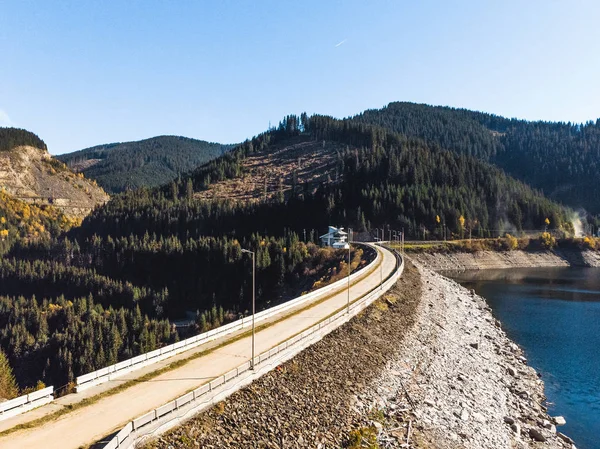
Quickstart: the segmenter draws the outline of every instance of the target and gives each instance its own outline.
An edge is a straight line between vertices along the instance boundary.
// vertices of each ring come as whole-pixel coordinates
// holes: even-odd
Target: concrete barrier
[[[80,392],[92,387],[114,379],[120,376],[163,360],[206,343],[244,329],[250,327],[252,323],[252,316],[240,319],[204,333],[161,348],[126,360],[99,370],[77,377],[75,391]],[[334,283],[302,296],[255,314],[255,323],[261,322],[290,309],[329,294],[338,289],[347,287],[348,277]],[[367,269],[381,260],[379,251],[376,258],[368,265],[350,276],[350,283],[364,275]]]
[[[103,449],[132,449],[147,438],[154,437],[180,424],[211,405],[224,399],[282,363],[290,359],[307,347],[315,343],[362,311],[384,294],[394,285],[401,275],[404,269],[404,262],[396,251],[394,253],[397,260],[397,267],[381,286],[376,287],[360,299],[351,304],[349,310],[345,308],[296,336],[289,339],[275,347],[260,354],[255,360],[254,370],[250,370],[248,361],[223,376],[217,378],[193,391],[193,399],[189,400],[189,393],[154,410],[130,422],[116,435],[107,444]]]

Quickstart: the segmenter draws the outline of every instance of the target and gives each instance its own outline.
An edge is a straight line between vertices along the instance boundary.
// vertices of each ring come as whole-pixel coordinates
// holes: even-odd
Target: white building
[[[349,249],[348,238],[348,234],[342,230],[344,228],[337,228],[329,225],[329,230],[327,234],[320,236],[321,244],[324,246],[329,246],[338,249]]]

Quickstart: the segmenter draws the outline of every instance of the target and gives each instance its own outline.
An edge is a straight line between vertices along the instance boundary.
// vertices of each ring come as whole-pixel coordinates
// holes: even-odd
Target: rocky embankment
[[[393,290],[363,313],[296,357],[211,409],[148,445],[152,448],[239,448],[459,448],[488,449],[511,448],[572,448],[570,440],[556,431],[555,425],[561,421],[547,415],[544,406],[543,383],[532,368],[528,367],[520,349],[508,339],[491,314],[484,300],[456,283],[425,268],[408,265],[406,272]]]
[[[395,359],[373,384],[385,414],[401,394],[403,384],[414,405],[411,414],[416,425],[415,447],[453,448],[457,447],[476,448],[528,448],[532,447],[573,448],[570,438],[557,432],[556,425],[563,423],[561,417],[554,418],[547,415],[545,406],[544,385],[533,368],[529,367],[521,349],[505,336],[498,321],[493,318],[485,300],[452,281],[428,269],[420,267],[424,282],[423,295],[417,315],[417,322],[401,344],[401,356]],[[390,433],[389,426],[384,426],[382,433]]]
[[[409,255],[412,259],[436,271],[454,271],[492,269],[515,268],[579,266],[600,267],[600,251],[580,250],[528,251],[517,250],[515,251],[489,251],[438,253],[417,253]]]

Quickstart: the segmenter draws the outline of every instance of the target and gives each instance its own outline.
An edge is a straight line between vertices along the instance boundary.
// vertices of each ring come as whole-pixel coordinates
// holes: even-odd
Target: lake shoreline
[[[410,253],[408,257],[436,272],[495,269],[518,268],[573,267],[600,267],[600,252],[589,250],[562,250],[556,249],[544,251],[527,251],[523,250],[505,251],[451,252],[436,252]]]
[[[417,262],[424,286],[416,324],[402,344],[401,353],[380,376],[376,383],[384,414],[395,404],[394,399],[406,389],[414,404],[414,413],[418,439],[423,446],[444,449],[460,447],[476,449],[518,448],[574,448],[572,440],[556,429],[561,420],[550,415],[545,403],[544,383],[535,369],[528,365],[523,350],[506,335],[499,321],[495,319],[485,299],[451,279]],[[382,429],[392,434],[393,429]]]

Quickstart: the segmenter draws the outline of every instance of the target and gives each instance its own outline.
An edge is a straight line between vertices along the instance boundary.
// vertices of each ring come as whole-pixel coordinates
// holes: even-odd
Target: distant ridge
[[[393,102],[382,108],[369,110],[348,119],[355,122],[378,126],[410,137],[422,139],[430,146],[437,146],[461,154],[472,156],[500,167],[508,174],[543,192],[549,198],[574,208],[583,208],[593,214],[600,214],[600,195],[589,193],[597,192],[600,175],[600,119],[582,124],[558,122],[531,121],[505,118],[497,115],[464,109],[403,102]]]
[[[182,173],[189,171],[225,153],[233,146],[199,140],[178,136],[159,136],[138,141],[105,144],[58,156],[57,158],[64,162],[75,171],[82,172],[87,177],[95,180],[110,193],[117,193],[127,190],[142,187],[154,187],[168,182],[176,178]]]

